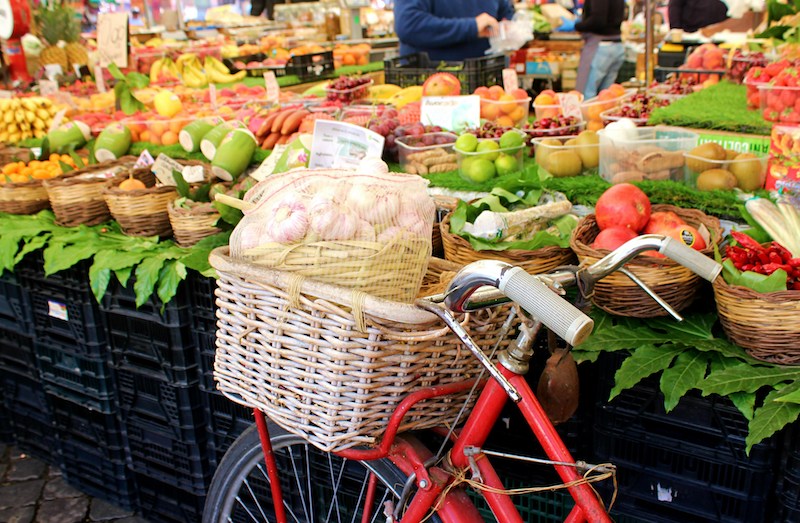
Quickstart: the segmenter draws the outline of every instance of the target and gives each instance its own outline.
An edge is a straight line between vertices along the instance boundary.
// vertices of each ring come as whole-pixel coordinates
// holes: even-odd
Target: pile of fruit
[[[548,89],[542,91],[534,98],[533,103],[536,119],[551,118],[555,118],[563,115],[563,104],[566,99],[570,99],[579,104],[583,102],[583,94],[577,91],[570,91],[566,93],[557,93]]]
[[[790,61],[786,58],[778,61],[770,63],[763,67],[753,67],[748,70],[743,81],[747,90],[747,107],[753,109],[758,109],[761,105],[760,86],[797,87],[798,79],[798,68],[800,68],[800,60]],[[793,108],[793,104],[782,103],[789,102],[788,98],[784,100],[774,97],[768,98],[765,108],[765,118],[775,122],[780,116],[780,111]]]
[[[472,93],[480,96],[480,118],[492,122],[501,127],[518,127],[527,121],[531,99],[525,89],[515,89],[508,94],[499,84],[489,87],[479,87]]]
[[[503,133],[498,140],[486,138],[481,140],[474,134],[467,132],[460,134],[455,143],[455,150],[457,154],[459,163],[459,173],[465,180],[477,183],[485,182],[496,176],[502,176],[519,171],[522,167],[521,153],[524,146],[524,134],[517,130],[510,130]]]
[[[206,55],[202,62],[196,53],[186,53],[181,55],[174,61],[169,57],[160,58],[154,61],[150,67],[149,74],[151,84],[168,84],[179,83],[192,88],[203,88],[212,83],[226,84],[240,81],[247,75],[243,70],[232,74],[228,67],[215,57]]]
[[[718,82],[722,73],[724,73],[726,68],[726,52],[714,44],[707,43],[701,45],[692,51],[687,58],[685,63],[678,68],[682,69],[696,71],[707,71],[709,72],[691,73],[680,73],[679,78],[682,79],[694,78],[698,84],[702,84],[705,88]],[[720,74],[712,73],[719,70]]]
[[[667,98],[645,93],[637,93],[628,99],[619,107],[602,113],[601,117],[605,123],[625,118],[633,120],[637,125],[644,126],[649,118],[652,111],[659,107],[663,107],[669,104],[671,100]]]
[[[686,154],[686,166],[690,181],[694,181],[697,189],[705,191],[714,190],[731,190],[737,187],[744,191],[752,191],[764,186],[766,175],[766,161],[751,153],[738,153],[734,151],[725,149],[720,145],[714,142],[707,142],[694,148]]]
[[[76,168],[76,162],[70,155],[61,155],[53,153],[47,160],[33,160],[27,163],[21,161],[8,163],[1,169],[0,184],[9,183],[23,183],[35,179],[41,180],[54,178],[63,175],[62,163],[73,169]]]
[[[800,258],[794,257],[791,252],[780,244],[774,241],[767,246],[763,246],[745,234],[734,231],[730,234],[740,244],[735,246],[728,246],[726,250],[726,256],[739,271],[750,271],[764,275],[770,275],[779,270],[784,270],[787,276],[786,287],[791,290],[800,290]]]
[[[586,122],[586,129],[595,131],[603,128],[604,124],[601,115],[604,112],[619,106],[628,93],[622,85],[614,83],[606,89],[602,89],[595,98],[586,101],[581,104],[581,110],[583,117]]]
[[[23,98],[15,97],[7,99],[0,99],[0,142],[13,143],[32,138],[43,138],[50,127],[57,110],[50,99],[42,97],[33,97]]]
[[[730,80],[736,83],[741,84],[750,68],[757,67],[765,67],[769,61],[766,57],[763,52],[757,51],[744,53],[741,48],[736,48],[730,60],[730,67],[727,76]]]
[[[561,139],[551,137],[534,140],[536,162],[542,170],[554,177],[569,177],[576,176],[589,170],[597,168],[599,164],[599,137],[595,131],[585,130],[575,136]]]
[[[338,101],[346,104],[366,97],[368,93],[368,87],[373,81],[367,77],[358,77],[340,76],[339,78],[329,83],[325,89],[326,93],[326,98],[331,101]]]

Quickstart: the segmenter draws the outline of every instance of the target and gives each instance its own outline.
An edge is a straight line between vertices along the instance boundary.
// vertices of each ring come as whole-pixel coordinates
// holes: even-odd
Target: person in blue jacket
[[[394,12],[395,22],[395,30],[400,42],[400,55],[404,56],[422,51],[427,52],[432,60],[456,61],[484,56],[489,46],[488,38],[498,29],[498,21],[513,18],[514,10],[509,0],[395,0]]]

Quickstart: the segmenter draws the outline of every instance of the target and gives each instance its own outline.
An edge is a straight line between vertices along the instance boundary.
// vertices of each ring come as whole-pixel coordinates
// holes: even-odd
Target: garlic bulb
[[[236,235],[239,241],[232,241],[231,246],[239,245],[239,252],[235,254],[241,254],[264,243],[268,243],[273,241],[266,228],[263,223],[253,221],[247,222],[243,221],[236,229]]]
[[[389,171],[388,165],[378,157],[374,156],[365,156],[359,163],[356,169],[357,173],[372,174],[387,174]]]
[[[347,187],[340,184],[330,184],[328,185],[319,185],[315,186],[310,194],[311,198],[308,206],[309,212],[313,213],[317,207],[324,206],[328,206],[334,204],[338,205],[344,202],[348,195]]]
[[[376,234],[375,227],[370,223],[365,220],[361,219],[357,222],[356,232],[353,239],[372,242],[376,241]]]
[[[372,193],[372,203],[369,207],[362,205],[358,211],[360,216],[367,221],[373,224],[385,224],[390,225],[395,223],[398,212],[400,208],[400,198],[397,192],[376,186],[368,186],[367,190]],[[347,202],[351,202],[350,197]]]
[[[363,183],[353,183],[349,190],[345,203],[349,209],[358,214],[362,218],[374,211],[377,201],[374,187]]]
[[[304,238],[308,229],[309,221],[305,205],[301,202],[293,198],[288,198],[276,205],[271,223],[271,235],[276,242],[283,243],[292,243],[300,240]]]
[[[408,236],[408,232],[401,227],[397,226],[391,226],[382,231],[377,237],[377,241],[381,243],[387,244],[400,239],[404,237]]]
[[[397,221],[397,225],[402,228],[418,236],[424,237],[428,234],[429,226],[426,220],[414,210],[409,209],[402,212],[398,215]]]
[[[353,213],[342,207],[335,205],[330,205],[326,206],[317,206],[311,214],[310,223],[310,229],[320,240],[333,241],[340,241],[353,239],[358,226],[358,217]]]

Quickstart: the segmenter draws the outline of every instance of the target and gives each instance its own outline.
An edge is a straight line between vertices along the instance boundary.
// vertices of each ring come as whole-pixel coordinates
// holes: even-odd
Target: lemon
[[[182,110],[182,103],[179,97],[169,91],[164,90],[159,92],[154,98],[154,108],[159,115],[169,118],[173,117]]]

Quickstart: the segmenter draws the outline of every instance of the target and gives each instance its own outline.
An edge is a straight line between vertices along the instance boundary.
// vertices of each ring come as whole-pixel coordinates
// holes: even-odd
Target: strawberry
[[[765,67],[765,71],[770,77],[774,77],[778,75],[781,71],[790,65],[789,61],[785,59],[776,62],[770,63]]]
[[[782,122],[791,123],[795,124],[800,123],[800,112],[791,109],[787,109],[781,114],[780,121]]]
[[[796,100],[796,94],[794,90],[786,88],[788,89],[779,90],[779,95],[780,101],[782,106],[790,109],[793,108],[794,104]]]

